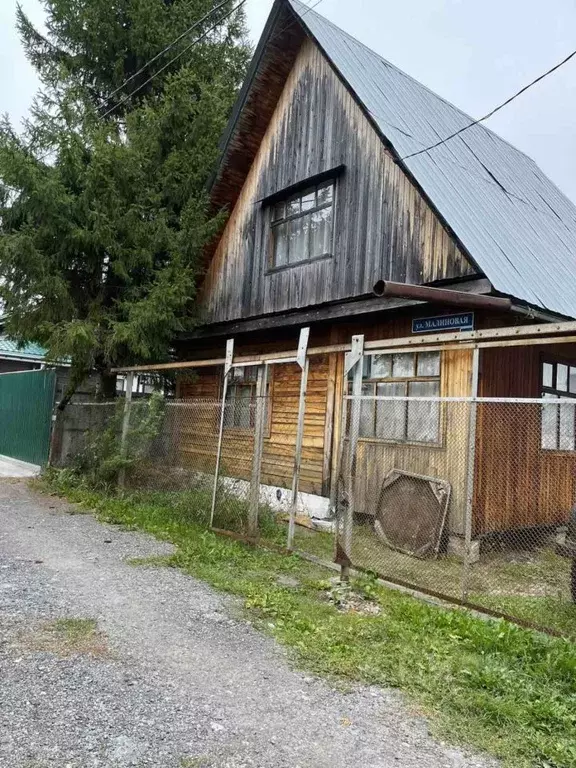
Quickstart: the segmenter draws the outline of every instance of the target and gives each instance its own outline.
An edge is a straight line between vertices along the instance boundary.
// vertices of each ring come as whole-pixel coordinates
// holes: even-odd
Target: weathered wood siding
[[[304,41],[241,192],[207,270],[201,294],[205,322],[217,322],[308,306],[369,293],[379,278],[418,283],[473,274],[473,270],[422,196],[396,163],[348,91],[312,41]],[[270,247],[267,211],[259,201],[289,186],[344,164],[345,168],[336,185],[333,257],[272,272],[267,272]]]
[[[463,534],[466,497],[468,427],[468,412],[466,403],[443,403],[441,413],[441,441],[438,447],[361,438],[358,443],[355,494],[357,510],[371,516],[376,514],[383,481],[392,468],[446,480],[451,483],[451,497],[448,515],[448,527],[451,533]],[[470,392],[472,364],[471,350],[441,352],[441,396],[446,397],[468,396]]]
[[[271,367],[270,396],[270,411],[263,451],[261,483],[286,488],[291,488],[295,451],[300,381],[300,368],[295,364],[284,364]],[[217,370],[180,382],[178,396],[189,401],[190,413],[180,427],[180,460],[184,466],[206,472],[214,470],[218,434],[222,370]],[[301,491],[322,495],[324,479],[326,415],[329,384],[329,358],[324,357],[311,359],[307,392],[300,486]],[[254,443],[252,430],[227,428],[224,432],[222,455],[222,474],[235,478],[250,479]]]
[[[565,522],[575,499],[576,455],[573,451],[542,450],[541,445],[541,410],[538,404],[479,404],[477,434],[474,509],[474,527],[477,534]],[[486,397],[513,397],[540,398],[540,371],[542,359],[564,359],[568,362],[576,362],[576,348],[572,345],[553,345],[544,347],[519,347],[483,350],[481,357],[480,395]]]

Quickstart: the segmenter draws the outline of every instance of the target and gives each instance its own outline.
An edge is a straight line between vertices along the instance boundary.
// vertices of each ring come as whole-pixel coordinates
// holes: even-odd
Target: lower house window
[[[225,404],[224,423],[225,428],[253,429],[255,422],[256,386],[258,366],[234,367],[230,374],[230,382],[227,389]]]
[[[564,363],[554,362],[543,362],[542,367],[542,398],[553,400],[554,404],[542,405],[541,422],[541,448],[547,450],[557,450],[574,451],[576,447],[576,367]]]
[[[419,352],[415,353],[398,353],[367,356],[364,360],[362,395],[372,397],[440,397],[440,352]],[[392,400],[362,399],[360,409],[360,437],[373,438],[397,442],[410,442],[436,444],[440,443],[440,403],[431,401]]]

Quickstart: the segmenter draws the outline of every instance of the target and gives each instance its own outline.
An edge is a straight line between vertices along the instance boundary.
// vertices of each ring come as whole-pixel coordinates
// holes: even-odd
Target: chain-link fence
[[[97,452],[109,450],[109,477],[125,464],[124,483],[129,488],[168,496],[196,522],[249,539],[265,541],[348,567],[371,571],[391,583],[463,602],[576,636],[576,520],[569,524],[576,490],[576,401],[555,398],[507,399],[380,396],[374,393],[344,397],[343,415],[331,486],[315,486],[315,431],[323,428],[310,407],[303,420],[298,380],[290,388],[276,376],[283,386],[256,388],[249,374],[236,375],[224,397],[174,399],[136,400],[126,408],[123,399],[113,404],[71,404],[54,432],[52,464],[84,461],[88,471],[97,464]],[[292,488],[298,489],[293,505]]]
[[[537,399],[429,398],[380,397],[372,395],[345,396],[348,426],[342,439],[342,459],[339,476],[338,523],[338,551],[341,562],[376,573],[384,579],[428,593],[465,602],[555,630],[576,634],[576,565],[576,525],[570,518],[575,499],[576,459],[575,400],[552,398]]]

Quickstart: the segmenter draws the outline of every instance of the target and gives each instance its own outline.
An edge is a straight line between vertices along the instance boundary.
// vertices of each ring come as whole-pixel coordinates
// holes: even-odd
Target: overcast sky
[[[576,48],[576,3],[571,0],[393,0],[320,0],[317,10],[393,63],[475,117],[481,116]],[[576,202],[576,57],[486,123],[490,127],[535,159],[558,186]],[[23,54],[14,28],[16,0],[0,0],[0,112],[8,112],[16,125],[26,113],[37,87],[37,81]],[[252,38],[256,43],[273,0],[247,0],[247,13]],[[20,0],[32,19],[41,23],[43,15],[40,0]]]

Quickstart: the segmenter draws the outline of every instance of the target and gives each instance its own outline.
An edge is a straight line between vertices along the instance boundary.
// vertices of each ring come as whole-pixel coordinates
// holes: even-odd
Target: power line
[[[105,118],[118,107],[124,104],[162,72],[170,66],[189,50],[204,39],[222,23],[246,3],[247,0],[239,0],[241,1],[227,13],[222,16],[218,21],[184,48],[175,56],[135,89],[101,115],[101,119]]]
[[[550,69],[519,90],[519,91],[485,115],[467,125],[441,140],[425,148],[400,158],[402,161],[428,152],[433,149],[447,142],[475,125],[484,121],[509,104],[530,88],[557,70],[573,58],[576,54],[575,50]]]
[[[223,0],[219,4],[206,13],[203,17],[190,26],[163,49],[148,61],[139,69],[129,77],[118,87],[102,100],[101,107],[105,104],[116,94],[120,91],[130,82],[139,75],[153,63],[170,50],[181,40],[210,17],[214,13],[227,4],[230,0]]]

